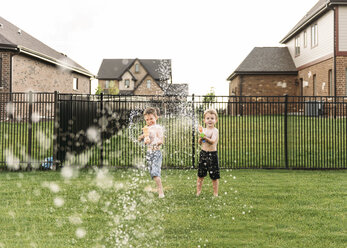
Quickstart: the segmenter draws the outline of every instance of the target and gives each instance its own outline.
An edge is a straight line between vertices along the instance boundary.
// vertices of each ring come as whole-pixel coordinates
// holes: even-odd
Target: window
[[[147,80],[147,88],[150,89],[151,87],[151,80]]]
[[[110,87],[110,81],[108,80],[106,80],[105,85],[105,89],[111,88]]]
[[[299,56],[300,54],[300,38],[298,35],[295,39],[295,56]]]
[[[135,64],[135,72],[138,73],[139,73],[139,64]]]
[[[314,74],[313,77],[313,96],[316,96],[316,74]]]
[[[304,43],[304,48],[308,47],[307,46],[307,33],[305,30],[303,35]]]
[[[130,88],[130,80],[129,79],[125,79],[124,84],[125,88]]]
[[[0,58],[0,87],[2,87],[2,58]]]
[[[303,96],[304,92],[303,78],[300,78],[300,96]]]
[[[328,79],[329,91],[329,95],[332,96],[334,95],[334,91],[333,78],[332,72],[331,68],[328,72]]]
[[[318,28],[317,24],[315,24],[311,26],[311,47],[314,47],[318,45]]]
[[[73,90],[78,90],[78,78],[73,78]]]

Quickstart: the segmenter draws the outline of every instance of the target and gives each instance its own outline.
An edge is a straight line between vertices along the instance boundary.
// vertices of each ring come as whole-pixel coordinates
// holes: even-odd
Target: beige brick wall
[[[235,95],[238,96],[240,95],[239,84],[240,80],[240,76],[236,76],[231,82],[230,80],[229,87],[229,96]]]
[[[13,70],[12,79],[12,92],[26,92],[30,90],[37,92],[49,92],[58,91],[61,93],[90,93],[90,78],[75,72],[39,60],[35,60],[28,56],[20,55],[14,55],[12,61],[12,72]],[[78,78],[78,90],[73,90],[73,79],[74,77]]]
[[[286,94],[290,96],[294,96],[298,95],[299,91],[299,85],[297,80],[297,76],[293,75],[242,75],[242,96],[282,96]],[[230,104],[228,104],[228,113],[232,115],[247,114],[264,113],[262,114],[281,113],[281,111],[275,107],[267,107],[266,104],[258,105],[244,105],[239,103],[240,98],[230,98]],[[232,80],[229,85],[229,96],[233,90],[236,96],[240,96],[240,84],[241,76],[239,75]],[[260,98],[243,98],[242,101],[252,101],[265,100]]]
[[[293,75],[244,75],[242,82],[242,96],[282,96],[286,94],[293,96],[298,95],[299,87],[296,83],[297,76]]]
[[[329,84],[329,70],[333,70],[333,58],[332,58],[316,64],[305,68],[299,71],[298,76],[299,79],[302,78],[304,82],[308,83],[308,85],[303,87],[303,95],[306,96],[311,96],[314,94],[313,79],[313,75],[316,75],[316,96],[329,96],[330,85]]]
[[[164,93],[162,89],[159,86],[153,79],[150,75],[146,76],[142,83],[140,84],[136,90],[135,89],[134,95],[163,95]],[[147,80],[151,80],[151,87],[149,88],[147,88]]]
[[[0,52],[0,57],[2,60],[2,69],[1,76],[2,78],[0,79],[2,83],[1,87],[0,88],[0,92],[8,92],[10,91],[11,73],[11,53],[9,52]]]
[[[337,68],[336,73],[336,77],[337,85],[336,83],[337,89],[337,96],[346,96],[347,94],[347,90],[346,85],[347,81],[346,77],[347,69],[347,56],[338,56],[336,59],[336,66]]]

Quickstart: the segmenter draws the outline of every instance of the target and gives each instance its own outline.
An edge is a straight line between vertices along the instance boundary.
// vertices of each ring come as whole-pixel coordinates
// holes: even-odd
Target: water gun
[[[147,124],[146,126],[145,126],[142,128],[144,136],[147,137],[149,136],[149,132]]]
[[[144,139],[145,143],[149,138],[149,130],[147,125],[142,128],[143,132],[145,138]]]
[[[203,127],[201,126],[199,126],[198,130],[200,135],[200,139],[201,138],[203,143],[204,143],[207,141],[204,139],[205,135],[203,132]]]

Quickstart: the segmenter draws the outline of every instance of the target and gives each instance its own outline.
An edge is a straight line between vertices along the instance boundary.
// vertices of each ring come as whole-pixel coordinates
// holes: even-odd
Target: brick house
[[[57,90],[62,93],[91,93],[91,79],[94,75],[71,59],[64,54],[58,52],[43,43],[1,17],[0,18],[0,92],[25,92],[29,91],[38,92],[52,92]]]
[[[255,48],[232,74],[228,77],[229,85],[229,95],[244,96],[294,95],[299,96],[343,96],[347,95],[347,0],[319,0],[313,7],[294,27],[280,42],[286,47],[276,48]]]
[[[137,59],[104,59],[101,65],[97,76],[98,80],[98,84],[104,93],[111,93],[114,88],[119,95],[143,96],[144,95],[188,95],[188,84],[172,84],[171,60],[145,59]]]
[[[229,95],[242,96],[260,96],[281,95],[285,94],[292,95],[297,95],[298,91],[297,70],[289,52],[286,47],[256,47],[251,52],[233,73],[229,76],[228,80],[230,81],[229,88]]]

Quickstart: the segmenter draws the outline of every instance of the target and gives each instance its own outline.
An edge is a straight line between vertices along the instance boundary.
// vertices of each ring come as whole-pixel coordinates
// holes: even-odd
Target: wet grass
[[[141,170],[92,170],[76,171],[67,169],[61,172],[0,172],[0,247],[229,247],[310,247],[314,248],[345,247],[346,239],[347,182],[346,171],[240,170],[222,170],[220,184],[220,197],[212,197],[212,183],[207,177],[200,197],[195,197],[196,170],[163,170],[162,177],[166,197],[158,200],[154,183],[146,172]]]
[[[221,167],[226,168],[286,168],[285,129],[285,118],[281,115],[268,116],[264,115],[246,116],[221,116],[216,126],[219,130],[220,137],[218,144],[219,159]],[[347,137],[346,132],[347,118],[330,118],[295,116],[288,116],[287,121],[288,168],[317,168],[321,169],[328,168],[334,169],[346,167],[347,155]],[[197,137],[193,140],[192,135],[196,135],[195,125],[202,124],[202,120],[192,123],[192,118],[187,116],[159,118],[158,123],[165,128],[165,143],[162,149],[164,154],[163,165],[168,168],[189,168],[193,166],[193,160],[197,164],[199,148]],[[111,166],[126,167],[137,164],[144,156],[145,147],[136,141],[141,132],[144,125],[143,120],[125,128],[103,142],[103,157]],[[24,122],[0,122],[0,167],[5,166],[6,152],[24,162],[29,161],[28,134],[28,125]],[[32,134],[31,159],[37,166],[41,164],[45,158],[53,156],[53,121],[41,121],[33,124]],[[89,159],[88,165],[94,165],[100,163],[100,146],[95,146],[90,149],[84,149]],[[78,141],[78,146],[73,149],[82,150],[81,145]],[[75,163],[82,164],[81,160]],[[68,146],[69,142],[63,145]]]

